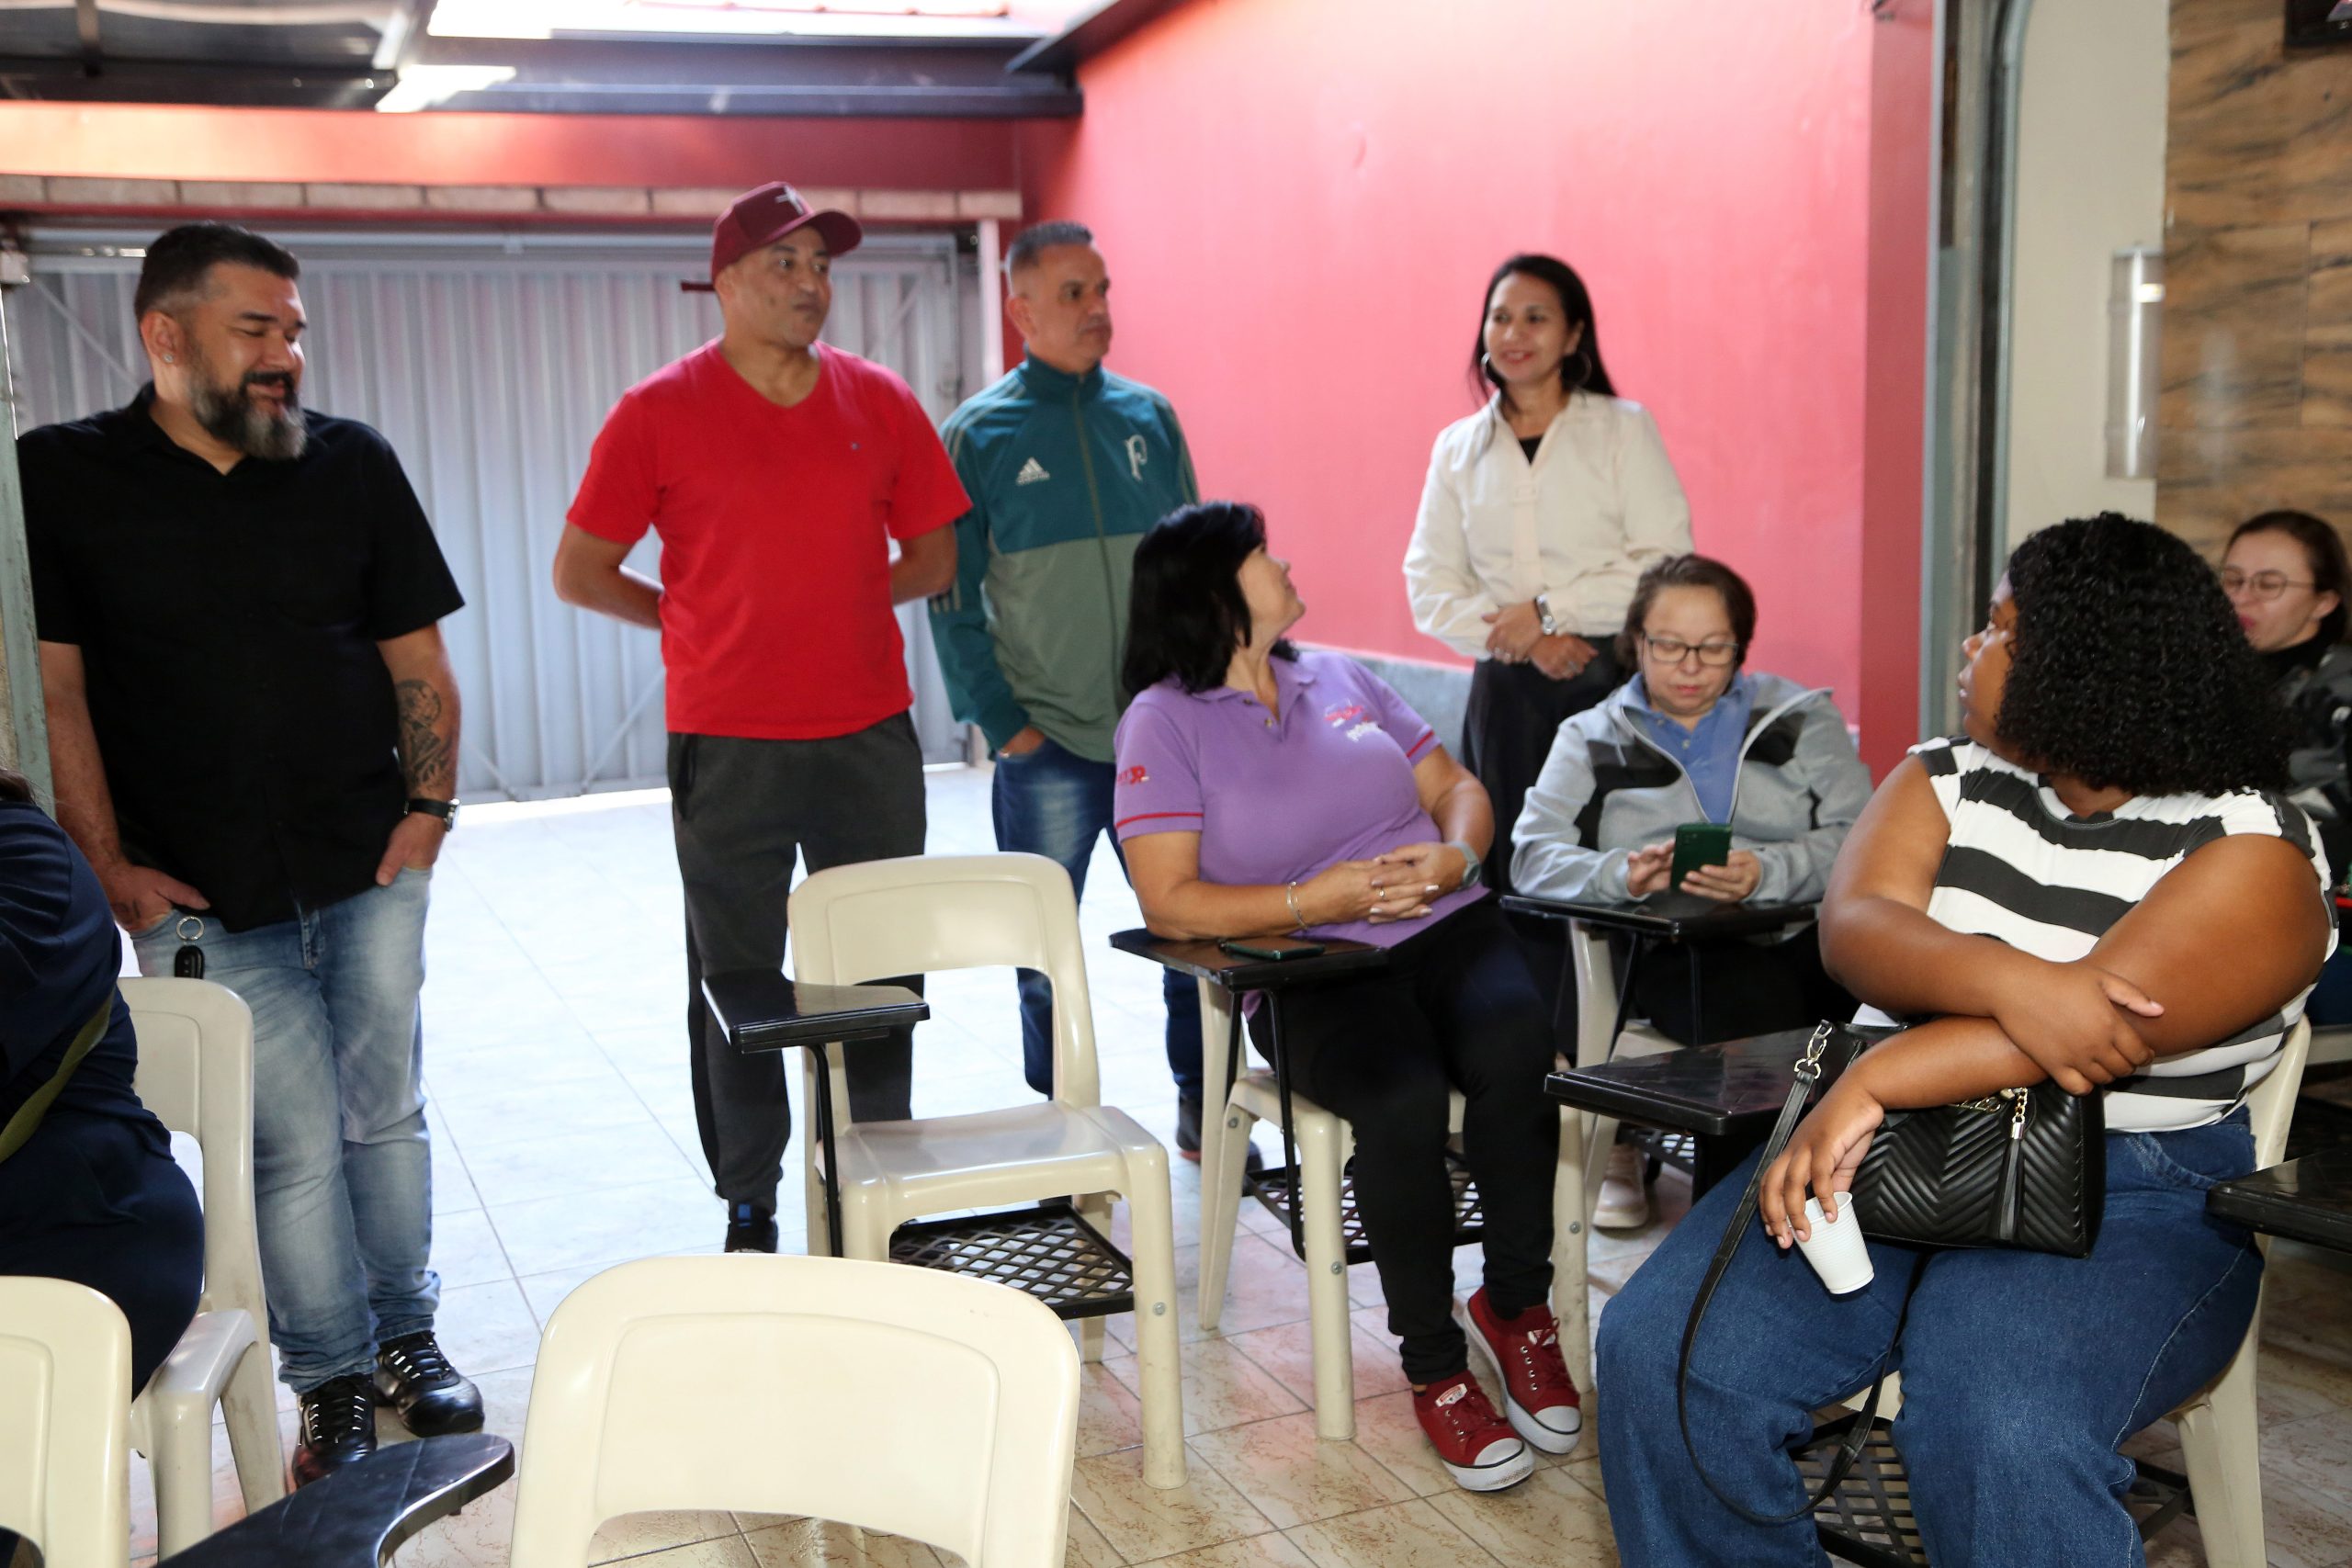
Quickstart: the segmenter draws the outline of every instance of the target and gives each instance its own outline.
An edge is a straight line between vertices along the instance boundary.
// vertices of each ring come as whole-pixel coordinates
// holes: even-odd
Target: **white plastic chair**
[[[1555,1200],[1555,1307],[1565,1361],[1579,1391],[1592,1390],[1588,1280],[1589,1230],[1619,1123],[1618,1119],[1564,1107]],[[1580,921],[1569,921],[1566,944],[1577,997],[1577,1067],[1591,1066],[1609,1061],[1620,1001],[1612,953],[1606,931]],[[1631,1020],[1615,1036],[1613,1055],[1632,1058],[1660,1054],[1681,1048],[1671,1037]],[[1564,1289],[1564,1281],[1576,1281],[1577,1290]]]
[[[602,1272],[575,1290],[556,1308],[540,1344],[526,1428],[510,1561],[514,1568],[579,1568],[600,1523],[622,1514],[654,1509],[737,1510],[815,1517],[911,1538],[960,1556],[973,1568],[1058,1568],[1064,1557],[1079,1393],[1079,1360],[1066,1328],[1048,1308],[1013,1290],[933,1271],[852,1259],[743,1255],[644,1259]]]
[[[212,1406],[221,1405],[247,1513],[257,1512],[286,1495],[285,1471],[272,1373],[253,1199],[253,1029],[249,1008],[233,992],[215,983],[170,976],[119,981],[139,1040],[135,1088],[141,1100],[171,1131],[194,1136],[202,1152],[205,1277],[198,1314],[130,1409],[130,1443],[152,1461],[160,1553],[166,1558],[212,1533]]]
[[[1328,1440],[1349,1440],[1354,1434],[1351,1346],[1341,1206],[1342,1176],[1354,1146],[1349,1122],[1309,1100],[1294,1083],[1291,1093],[1292,1130],[1300,1168],[1297,1185],[1308,1292],[1317,1434]],[[1224,1105],[1223,1114],[1203,1118],[1200,1319],[1212,1331],[1221,1319],[1251,1131],[1260,1120],[1280,1125],[1280,1095],[1272,1071],[1260,1067],[1227,1083],[1231,1000],[1221,987],[1199,982],[1203,1033],[1204,1105]],[[1589,1136],[1595,1160],[1584,1156],[1589,1119],[1564,1108],[1561,1151],[1555,1190],[1554,1307],[1566,1363],[1581,1391],[1591,1390],[1586,1248],[1587,1233],[1615,1121]],[[1579,996],[1578,1064],[1606,1059],[1617,994],[1604,936],[1575,923],[1570,937]],[[1619,1055],[1639,1055],[1676,1046],[1663,1036],[1629,1025],[1619,1043]],[[1464,1102],[1458,1092],[1449,1095],[1449,1132],[1461,1132]]]
[[[2174,1413],[2209,1568],[2263,1568],[2267,1558],[2261,1503],[2256,1374],[2261,1313],[2259,1302],[2239,1349],[2216,1380]],[[2300,1020],[2284,1044],[2278,1065],[2247,1097],[2256,1170],[2283,1160],[2294,1108],[2308,1058],[2312,1031]],[[2267,1256],[2268,1237],[2257,1238]]]
[[[984,966],[1021,966],[1043,972],[1052,983],[1056,1094],[1052,1101],[963,1115],[898,1122],[851,1122],[842,1045],[830,1043],[844,1257],[887,1259],[894,1229],[912,1218],[1071,1196],[1099,1231],[1106,1227],[1114,1194],[1129,1203],[1134,1295],[1142,1396],[1145,1481],[1158,1489],[1182,1485],[1184,1468],[1171,1204],[1166,1149],[1122,1111],[1101,1105],[1090,996],[1069,877],[1057,863],[1033,853],[897,858],[836,867],[808,876],[790,897],[789,923],[797,978],[817,984],[859,984],[899,975]],[[803,1136],[811,1251],[826,1244],[820,1148]],[[1103,1321],[1092,1316],[1080,1328],[1087,1360],[1101,1359]],[[804,1070],[805,1105],[815,1096],[813,1061]]]
[[[2222,1371],[2200,1392],[2173,1412],[2209,1568],[2263,1568],[2267,1560],[2261,1506],[2256,1372],[2261,1314],[2259,1298],[2245,1338]],[[2295,1102],[2308,1057],[2312,1030],[2300,1020],[2284,1043],[2278,1066],[2246,1097],[2257,1170],[2280,1163],[2284,1156]],[[1901,1408],[1900,1375],[1889,1377],[1880,1413],[1890,1421]],[[1860,1394],[1845,1403],[1859,1409]],[[2267,1254],[2267,1236],[2256,1240]]]
[[[44,1568],[122,1568],[127,1557],[130,1337],[126,1319],[112,1301],[81,1283],[31,1277],[0,1277],[0,1527],[25,1536],[40,1550]]]

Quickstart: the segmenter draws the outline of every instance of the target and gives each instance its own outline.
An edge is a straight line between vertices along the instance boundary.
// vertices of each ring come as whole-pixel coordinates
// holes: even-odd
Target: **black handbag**
[[[1951,1105],[1886,1113],[1855,1177],[1851,1205],[1864,1235],[1919,1248],[2002,1247],[2083,1258],[2092,1250],[2104,1205],[2103,1100],[2097,1095],[2076,1097],[2047,1082]],[[1690,1440],[1685,1395],[1693,1345],[1709,1303],[1756,1215],[1763,1174],[1785,1146],[1818,1084],[1834,1078],[1888,1032],[1826,1021],[1816,1028],[1795,1068],[1790,1097],[1764,1146],[1698,1292],[1682,1336],[1677,1386],[1678,1420],[1694,1469],[1718,1500],[1752,1523],[1779,1524],[1808,1516],[1842,1483],[1871,1432],[1885,1382],[1874,1384],[1819,1489],[1795,1512],[1775,1516],[1757,1513],[1724,1494],[1699,1460]],[[1901,1341],[1900,1316],[1892,1343]]]

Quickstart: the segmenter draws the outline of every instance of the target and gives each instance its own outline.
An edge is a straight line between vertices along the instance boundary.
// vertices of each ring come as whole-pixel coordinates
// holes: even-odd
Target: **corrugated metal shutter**
[[[461,793],[533,798],[662,782],[665,755],[657,637],[560,604],[550,587],[550,562],[564,514],[604,415],[626,387],[719,332],[716,300],[677,288],[707,269],[707,240],[694,236],[389,234],[277,234],[303,258],[309,353],[305,402],[381,429],[401,457],[469,604],[445,627],[467,705]],[[19,430],[125,403],[146,377],[130,308],[142,236],[53,229],[33,237],[34,283],[6,294]],[[978,358],[973,267],[947,236],[877,236],[839,264],[828,341],[888,366],[906,378],[936,421],[954,409]],[[964,732],[950,716],[921,605],[900,609],[925,760],[960,760]],[[658,575],[658,545],[650,535],[631,563]]]

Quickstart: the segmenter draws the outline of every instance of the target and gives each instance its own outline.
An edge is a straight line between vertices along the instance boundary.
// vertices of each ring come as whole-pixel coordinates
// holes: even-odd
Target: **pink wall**
[[[1913,738],[1916,671],[1916,587],[1895,617],[1863,612],[1864,594],[1917,581],[1931,55],[1927,0],[1905,0],[1888,24],[1854,0],[1673,9],[1611,0],[1490,0],[1471,11],[1378,0],[1193,0],[1087,65],[1082,122],[1024,127],[1021,170],[1031,217],[1075,217],[1098,230],[1116,279],[1119,368],[1168,390],[1186,423],[1205,491],[1262,503],[1311,608],[1303,634],[1328,643],[1412,658],[1451,658],[1411,626],[1398,572],[1432,436],[1474,406],[1463,378],[1487,274],[1512,250],[1550,250],[1572,261],[1593,289],[1605,355],[1621,390],[1654,410],[1693,502],[1698,543],[1748,574],[1763,604],[1757,666],[1834,687],[1880,766]],[[1866,462],[1865,435],[1905,448],[1882,466]]]

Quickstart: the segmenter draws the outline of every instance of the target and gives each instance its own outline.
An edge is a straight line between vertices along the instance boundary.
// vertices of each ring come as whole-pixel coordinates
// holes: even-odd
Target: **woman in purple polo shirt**
[[[1338,654],[1297,650],[1283,636],[1304,612],[1283,563],[1266,553],[1263,514],[1244,503],[1213,502],[1176,511],[1147,535],[1136,551],[1125,681],[1136,694],[1116,734],[1115,826],[1148,925],[1164,937],[1226,938],[1295,932],[1363,941],[1392,949],[1380,974],[1287,993],[1284,1041],[1298,1083],[1314,1100],[1353,1124],[1355,1191],[1422,1427],[1457,1483],[1474,1491],[1508,1487],[1532,1472],[1528,1443],[1555,1454],[1574,1449],[1582,1421],[1547,1305],[1558,1116],[1541,1090],[1553,1059],[1546,1009],[1477,873],[1494,833],[1486,790],[1437,744],[1431,728],[1371,671]],[[1485,1203],[1486,1281],[1468,1307],[1506,1392],[1506,1422],[1466,1371],[1467,1338],[1451,1316],[1453,1208],[1445,1159],[1449,1087],[1465,1095],[1464,1145]],[[1262,1010],[1250,1021],[1261,1050],[1266,1024]]]

